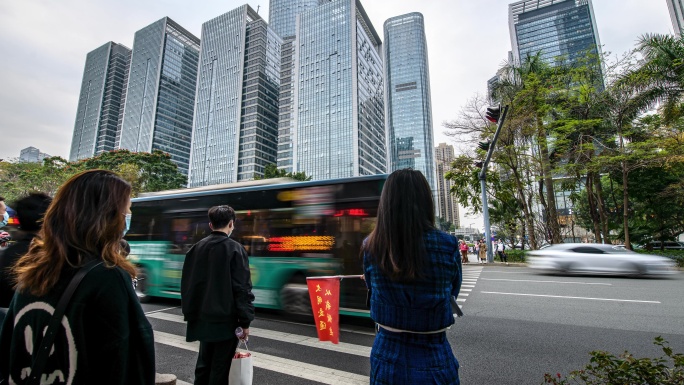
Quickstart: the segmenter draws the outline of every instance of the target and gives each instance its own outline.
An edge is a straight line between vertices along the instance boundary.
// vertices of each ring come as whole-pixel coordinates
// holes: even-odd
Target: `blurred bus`
[[[378,175],[325,181],[295,182],[290,179],[273,179],[146,194],[132,200],[132,221],[130,230],[125,237],[131,245],[130,259],[137,267],[140,280],[137,287],[138,295],[143,302],[155,297],[180,298],[180,280],[185,254],[193,245],[210,233],[207,211],[212,206],[225,204],[235,208],[237,219],[231,238],[242,244],[248,252],[256,307],[282,310],[292,314],[312,315],[305,277],[313,276],[362,274],[362,261],[359,254],[362,241],[375,227],[379,198],[387,175]],[[364,281],[357,278],[347,278],[341,282],[340,314],[369,316],[365,304],[366,290]]]

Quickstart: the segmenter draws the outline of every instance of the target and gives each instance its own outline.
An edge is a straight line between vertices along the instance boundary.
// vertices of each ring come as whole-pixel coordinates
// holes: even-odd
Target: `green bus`
[[[256,307],[282,310],[291,314],[312,315],[306,281],[307,276],[348,275],[359,275],[363,272],[360,251],[362,242],[375,226],[379,199],[387,174],[322,181],[295,182],[290,179],[270,179],[232,184],[143,194],[132,200],[132,223],[126,238],[131,248],[129,259],[137,266],[139,282],[136,290],[141,301],[145,302],[157,297],[180,298],[180,282],[185,255],[191,246],[209,234],[207,210],[212,206],[226,204],[234,208],[237,215],[236,225],[231,237],[242,244],[248,252]],[[348,278],[341,281],[340,313],[346,315],[369,316],[365,306],[366,290],[364,281],[357,278]]]

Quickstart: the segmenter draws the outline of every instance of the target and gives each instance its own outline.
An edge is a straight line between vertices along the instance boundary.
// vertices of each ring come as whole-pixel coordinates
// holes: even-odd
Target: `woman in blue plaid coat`
[[[377,226],[365,241],[363,246],[364,276],[369,292],[371,317],[378,324],[378,331],[371,353],[371,366],[370,383],[391,385],[408,384],[459,384],[458,370],[459,366],[447,338],[447,330],[454,322],[450,298],[459,294],[462,278],[461,263],[457,240],[452,236],[436,229],[433,200],[431,190],[425,177],[418,171],[404,169],[393,172],[388,178],[383,189],[379,205]]]

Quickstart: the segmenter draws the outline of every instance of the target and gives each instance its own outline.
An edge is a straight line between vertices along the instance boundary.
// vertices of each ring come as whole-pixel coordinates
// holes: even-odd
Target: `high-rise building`
[[[587,56],[588,50],[597,56],[600,51],[600,43],[591,0],[524,0],[509,4],[509,26],[513,53],[515,60],[519,63],[527,57],[541,52],[541,59],[553,66],[560,59],[573,63]]]
[[[98,154],[115,149],[115,144],[126,91],[125,78],[129,68],[131,53],[131,49],[113,42],[109,42],[87,54],[80,94],[69,159],[73,161],[92,157]]]
[[[381,41],[359,0],[336,0],[322,3],[315,8],[306,11],[298,16],[295,46],[294,112],[293,151],[293,171],[302,172],[316,180],[377,174],[386,172],[386,141],[384,117],[384,82]]]
[[[454,182],[445,178],[446,173],[451,170],[451,163],[454,159],[454,147],[445,143],[440,143],[435,149],[435,154],[437,173],[437,190],[439,197],[437,215],[448,222],[452,223],[456,228],[460,228],[459,209],[458,203],[455,198],[450,192]]]
[[[278,144],[277,167],[288,172],[292,172],[293,146],[292,138],[294,111],[293,97],[294,91],[294,77],[295,49],[294,44],[296,32],[296,23],[297,15],[319,4],[319,0],[269,0],[269,26],[284,40],[281,47],[279,111]]]
[[[159,150],[168,153],[180,172],[187,174],[189,163],[190,147],[196,87],[200,40],[168,17],[163,18],[136,32],[134,39],[119,148],[139,152],[148,152]]]
[[[278,99],[280,71],[280,49],[282,40],[250,6],[244,5],[236,9],[204,23],[202,27],[202,50],[200,54],[200,62],[189,177],[189,186],[193,187],[250,180],[263,175],[265,166],[277,163]]]
[[[40,152],[40,150],[34,147],[28,147],[21,150],[20,153],[19,162],[26,162],[33,163],[42,162],[46,158],[51,157],[48,154]]]
[[[389,172],[409,167],[422,172],[427,179],[433,191],[436,191],[435,176],[435,159],[433,153],[433,132],[428,57],[423,15],[419,13],[410,13],[388,19],[384,24],[384,41],[386,113],[386,127],[388,134]]]
[[[673,29],[676,36],[681,36],[682,29],[684,28],[684,0],[667,0],[667,3],[669,11],[673,26]]]

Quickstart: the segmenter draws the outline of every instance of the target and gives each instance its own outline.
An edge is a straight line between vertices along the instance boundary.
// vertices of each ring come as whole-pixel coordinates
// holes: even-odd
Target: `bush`
[[[634,250],[639,253],[646,254],[657,255],[665,257],[672,259],[676,262],[679,267],[684,267],[684,250],[658,250],[656,249],[651,251],[639,249]]]
[[[508,249],[506,249],[505,252],[508,258],[509,263],[510,262],[519,262],[524,263],[525,261],[525,256],[526,250]]]
[[[675,354],[661,336],[655,338],[654,344],[660,346],[666,356],[654,359],[646,358],[636,358],[626,351],[618,357],[603,351],[592,351],[590,362],[584,369],[573,371],[567,378],[563,378],[560,373],[553,375],[546,373],[542,384],[555,384],[559,385],[574,384],[585,384],[589,385],[610,384],[661,384],[665,385],[684,384],[684,354]],[[670,360],[674,366],[668,366]]]

